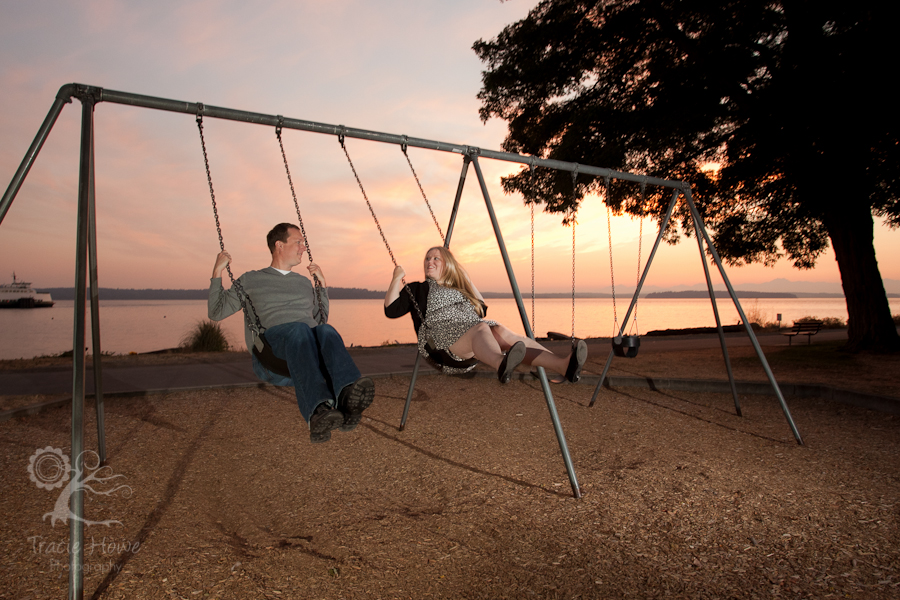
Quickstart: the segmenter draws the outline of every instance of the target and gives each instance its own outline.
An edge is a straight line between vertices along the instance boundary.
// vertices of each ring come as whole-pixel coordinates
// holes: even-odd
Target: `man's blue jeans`
[[[332,326],[325,324],[311,328],[304,323],[292,322],[265,329],[265,336],[275,355],[287,362],[301,414],[308,423],[315,409],[321,402],[336,400],[343,388],[360,378],[361,374],[347,351],[341,336]],[[286,383],[272,382],[279,386]],[[254,367],[258,364],[254,356]]]

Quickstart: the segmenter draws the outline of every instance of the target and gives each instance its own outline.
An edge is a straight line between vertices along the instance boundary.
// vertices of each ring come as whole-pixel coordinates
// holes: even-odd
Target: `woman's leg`
[[[517,335],[501,324],[491,327],[482,322],[472,327],[448,349],[461,358],[468,358],[474,356],[480,361],[496,369],[503,363],[504,355],[515,343],[522,342],[526,348],[525,356],[522,363],[552,370],[569,378],[570,373],[575,376],[570,381],[577,381],[582,367],[587,357],[586,345],[581,340],[582,352],[574,359],[572,350],[564,357],[554,354],[532,339]]]
[[[480,361],[496,369],[499,367],[504,357],[504,353],[511,345],[502,348],[491,331],[491,327],[482,322],[475,325],[468,330],[448,349],[458,356],[465,359],[474,356]]]
[[[570,361],[571,351],[564,358],[556,355],[545,348],[533,339],[517,335],[503,325],[499,324],[489,329],[502,352],[508,350],[511,345],[519,341],[525,342],[527,350],[523,363],[552,370],[565,376]]]

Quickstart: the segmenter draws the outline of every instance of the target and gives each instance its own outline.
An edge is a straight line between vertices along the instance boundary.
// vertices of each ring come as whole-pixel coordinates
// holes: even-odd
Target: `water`
[[[206,318],[206,300],[136,301],[100,301],[102,350],[116,354],[139,353],[176,347],[195,323]],[[53,308],[0,310],[0,359],[27,358],[72,350],[74,301],[58,301]],[[333,300],[331,304],[330,323],[340,331],[347,345],[378,346],[386,342],[412,343],[416,340],[410,317],[394,320],[383,317],[383,300]],[[650,330],[713,326],[715,323],[709,299],[643,299],[639,302],[637,324],[641,334]],[[782,323],[787,325],[804,316],[848,318],[844,299],[792,298],[788,299],[742,299],[742,308],[752,318],[755,312],[765,321],[775,321],[778,313],[782,313]],[[613,307],[610,299],[577,299],[574,330],[577,337],[609,337],[613,330]],[[536,304],[536,331],[539,337],[551,331],[570,334],[572,326],[571,299],[537,299]],[[525,332],[513,299],[491,299],[488,316],[519,332]],[[239,313],[225,320],[223,326],[231,343],[239,347],[244,346],[242,317]],[[730,300],[719,299],[718,305],[723,324],[738,324],[738,314]],[[900,313],[900,298],[891,298],[892,314]],[[616,308],[620,320],[624,315],[629,302],[620,302]],[[531,300],[526,297],[525,304],[530,320]],[[89,328],[86,346],[91,346]]]

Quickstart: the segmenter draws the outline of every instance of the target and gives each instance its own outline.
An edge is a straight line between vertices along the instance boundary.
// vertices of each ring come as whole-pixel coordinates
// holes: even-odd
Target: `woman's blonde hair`
[[[442,246],[436,246],[428,249],[427,253],[437,249],[440,253],[443,261],[443,270],[436,282],[446,287],[450,287],[456,289],[461,292],[474,307],[477,313],[480,317],[484,316],[482,303],[475,294],[475,291],[466,271],[453,255],[450,250]]]

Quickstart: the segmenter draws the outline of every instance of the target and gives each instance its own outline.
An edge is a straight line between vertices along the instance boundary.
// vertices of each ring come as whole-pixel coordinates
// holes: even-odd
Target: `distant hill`
[[[208,295],[208,289],[136,289],[100,288],[100,298],[104,300],[205,300]],[[828,292],[766,292],[737,290],[737,295],[741,298],[843,298],[843,294]],[[385,292],[358,288],[329,287],[329,298],[333,300],[356,299],[383,299]],[[665,291],[642,294],[645,298],[669,299],[686,298],[708,298],[708,292],[704,290],[680,290],[678,291]],[[74,288],[43,288],[37,291],[51,293],[53,300],[74,300]],[[514,295],[509,292],[483,292],[485,299],[511,299]],[[576,292],[576,298],[612,298],[610,293]],[[539,299],[558,298],[571,298],[571,292],[567,293],[538,293],[534,296]],[[715,290],[716,298],[727,298],[728,294],[726,290]],[[633,290],[624,292],[621,296],[629,298],[633,295]],[[522,290],[523,298],[530,297],[530,291]],[[894,298],[900,295],[895,293],[887,293],[888,298]]]
[[[208,289],[136,289],[100,288],[99,293],[100,300],[206,300],[208,296]],[[333,300],[344,299],[384,299],[385,292],[374,291],[358,288],[350,288],[328,287],[329,298]],[[54,300],[75,300],[74,288],[45,288],[38,291],[49,292]]]
[[[748,291],[736,290],[737,296],[743,298],[844,298],[842,294],[836,293],[770,292]],[[708,290],[698,290],[663,291],[644,293],[640,294],[642,298],[670,299],[687,298],[691,299],[698,298],[708,298]],[[483,296],[487,299],[508,299],[513,298],[513,294],[509,292],[484,292]],[[576,292],[576,298],[612,298],[610,293]],[[571,298],[571,292],[567,293],[538,293],[534,296],[539,299],[552,298]],[[717,298],[729,298],[727,290],[714,290]],[[631,298],[633,294],[633,288],[624,290],[618,297]],[[530,297],[530,292],[523,289],[522,294],[523,298]],[[897,297],[897,294],[887,294],[888,297]]]
[[[789,280],[782,277],[765,282],[744,282],[738,285],[745,289],[751,289],[761,292],[791,293],[800,298],[814,297],[825,298],[843,298],[843,291],[840,282],[810,282]],[[677,285],[667,286],[667,289],[646,289],[647,292],[655,291],[659,292],[670,291],[703,291],[707,288],[705,283],[698,282],[688,285]],[[900,292],[900,280],[884,278],[883,283],[886,292],[889,297],[897,297]]]
[[[647,294],[646,298],[670,299],[687,298],[685,299],[704,298],[710,297],[708,291],[676,291],[654,292]],[[740,298],[796,298],[799,296],[791,293],[775,292],[737,291],[736,289],[735,293]],[[730,297],[727,290],[715,290],[715,298],[726,298]]]
[[[484,299],[510,299],[515,296],[510,292],[482,292]],[[567,298],[571,298],[571,292],[565,293],[536,293],[534,298],[544,299]],[[611,294],[607,293],[576,292],[576,298],[612,298]],[[520,290],[523,298],[527,297],[530,298],[530,290]]]
[[[765,292],[736,290],[736,295],[740,298],[844,298],[844,295],[840,293],[822,292],[817,293],[811,292]],[[709,298],[708,291],[685,290],[683,291],[674,291],[652,292],[642,296],[648,298],[668,299],[681,298]],[[715,290],[715,296],[718,298],[729,298],[728,290]],[[900,294],[892,293],[887,293],[886,296],[892,298],[900,297]]]

